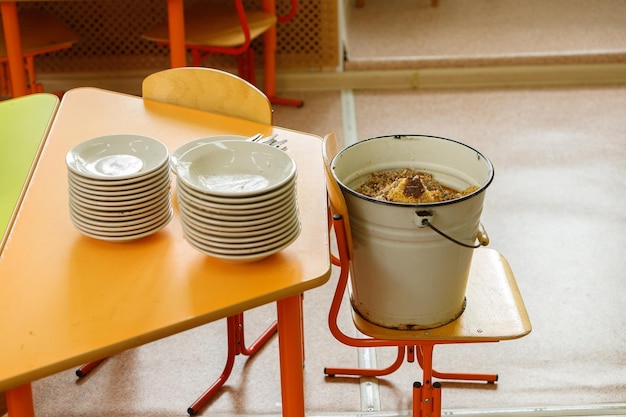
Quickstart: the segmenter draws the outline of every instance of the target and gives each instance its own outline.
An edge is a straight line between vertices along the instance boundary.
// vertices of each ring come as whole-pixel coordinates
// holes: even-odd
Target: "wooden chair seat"
[[[358,330],[371,337],[382,340],[403,341],[409,343],[419,341],[436,341],[448,343],[465,342],[488,342],[515,339],[527,335],[531,330],[531,325],[513,273],[506,259],[495,250],[483,248],[475,251],[466,290],[466,307],[461,316],[447,325],[425,330],[398,330],[378,326],[364,319],[353,310],[353,320]]]
[[[244,31],[241,26],[238,14],[235,9],[203,2],[198,2],[185,10],[185,41],[187,48],[208,48],[215,47],[228,48],[239,47],[246,42]],[[277,20],[276,15],[257,10],[246,10],[245,14],[252,41],[276,24]],[[143,33],[143,37],[148,40],[164,44],[169,42],[169,29],[166,21]]]

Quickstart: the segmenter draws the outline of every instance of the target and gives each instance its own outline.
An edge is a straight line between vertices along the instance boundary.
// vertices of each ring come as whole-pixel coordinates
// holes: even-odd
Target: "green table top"
[[[3,248],[7,233],[20,202],[41,147],[45,139],[59,103],[58,97],[52,94],[40,93],[3,101],[0,101],[0,242],[0,250]]]

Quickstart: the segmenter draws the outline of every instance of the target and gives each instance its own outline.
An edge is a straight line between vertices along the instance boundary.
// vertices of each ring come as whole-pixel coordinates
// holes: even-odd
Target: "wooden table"
[[[25,71],[16,3],[20,1],[38,1],[36,0],[0,0],[0,12],[2,16],[12,88],[14,98],[27,94]],[[186,66],[185,32],[184,21],[184,0],[167,0],[168,17],[170,36],[170,62],[172,68]],[[264,56],[265,74],[275,74],[276,32],[276,26],[264,33]],[[275,77],[266,77],[265,92],[269,97],[276,97]],[[262,0],[262,9],[275,14],[275,0]],[[88,0],[65,0],[69,1],[90,1]],[[58,0],[46,0],[50,1],[60,1]]]
[[[327,230],[326,192],[320,138],[311,135],[142,99],[138,97],[91,88],[79,88],[65,94],[0,260],[0,292],[3,296],[0,318],[0,391],[6,390],[10,417],[34,416],[31,381],[271,302],[277,302],[283,416],[304,416],[302,330],[300,293],[324,284],[330,277],[329,241]],[[289,152],[296,161],[298,172],[297,184],[302,233],[290,247],[260,262],[251,264],[233,264],[201,254],[184,240],[177,212],[169,225],[154,235],[128,243],[110,243],[82,236],[70,223],[65,155],[74,145],[97,136],[122,133],[148,135],[164,142],[171,151],[190,140],[218,134],[251,135],[258,132],[278,134],[289,143]]]

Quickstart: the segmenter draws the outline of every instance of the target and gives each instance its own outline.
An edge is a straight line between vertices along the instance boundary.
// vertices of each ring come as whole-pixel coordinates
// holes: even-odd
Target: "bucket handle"
[[[432,217],[432,212],[424,210],[420,211],[415,211],[416,215],[421,219],[419,226],[422,227],[428,227],[440,235],[454,243],[464,247],[469,248],[475,249],[489,244],[489,238],[487,233],[482,223],[479,223],[478,231],[476,237],[479,243],[475,244],[468,244],[460,241],[448,235],[436,227],[430,222],[429,218]]]

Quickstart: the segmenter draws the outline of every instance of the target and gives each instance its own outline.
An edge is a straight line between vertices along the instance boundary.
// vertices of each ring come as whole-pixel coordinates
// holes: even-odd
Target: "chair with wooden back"
[[[27,8],[20,11],[18,15],[21,35],[22,47],[28,83],[27,90],[30,94],[43,91],[43,86],[36,81],[34,60],[35,56],[70,48],[77,40],[77,34],[62,21],[55,16],[45,11],[33,8]],[[4,36],[4,29],[0,20],[0,96],[12,96],[7,54],[6,43]]]
[[[435,345],[442,344],[495,342],[523,337],[531,331],[531,325],[511,268],[504,257],[492,249],[475,250],[466,295],[468,303],[462,315],[451,323],[433,329],[407,330],[390,329],[368,322],[352,309],[352,318],[356,328],[366,336],[362,338],[348,336],[339,327],[338,318],[343,298],[347,290],[350,295],[349,277],[351,260],[354,256],[349,225],[348,209],[340,188],[332,173],[332,160],[339,150],[335,134],[331,133],[325,136],[322,147],[326,172],[329,206],[332,213],[332,223],[337,242],[338,256],[333,257],[333,264],[340,266],[340,275],[331,305],[328,319],[330,331],[337,340],[346,345],[360,348],[396,347],[398,351],[395,362],[384,368],[369,369],[357,368],[324,368],[325,375],[332,376],[338,375],[378,377],[391,374],[401,366],[405,358],[409,362],[417,361],[423,371],[423,382],[415,382],[413,386],[413,417],[439,417],[441,413],[441,383],[432,381],[432,377],[449,380],[497,382],[498,376],[493,374],[442,373],[433,369],[433,352]]]
[[[268,125],[272,125],[272,106],[265,94],[260,90],[250,83],[237,76],[220,70],[202,67],[184,67],[170,69],[151,74],[145,78],[142,84],[142,94],[144,99],[159,101],[209,112],[222,114]]]
[[[147,76],[142,82],[142,95],[145,100],[151,100],[234,117],[266,125],[271,125],[273,116],[271,104],[265,94],[249,82],[230,73],[215,69],[200,67],[182,67],[161,71]],[[220,376],[186,411],[191,415],[195,415],[226,382],[233,368],[235,357],[240,354],[250,356],[257,352],[277,331],[277,321],[273,322],[251,345],[247,346],[244,339],[244,314],[240,313],[227,318],[228,350],[226,364]],[[84,365],[76,371],[77,376],[83,377],[103,360],[98,360]]]
[[[201,66],[212,54],[224,54],[237,56],[238,64],[238,76],[257,86],[255,73],[253,41],[275,28],[278,22],[284,22],[293,18],[297,10],[297,0],[290,0],[292,6],[288,15],[281,16],[262,10],[250,10],[245,8],[242,0],[235,0],[233,5],[226,5],[210,1],[199,1],[186,8],[184,13],[185,29],[185,46],[192,52],[192,66]],[[169,44],[169,27],[167,21],[163,21],[143,34],[144,39],[164,45]],[[300,107],[303,103],[299,100],[279,99],[270,96],[270,101]],[[271,79],[273,84],[275,76],[274,70],[270,69],[271,73],[265,74],[266,80]]]

